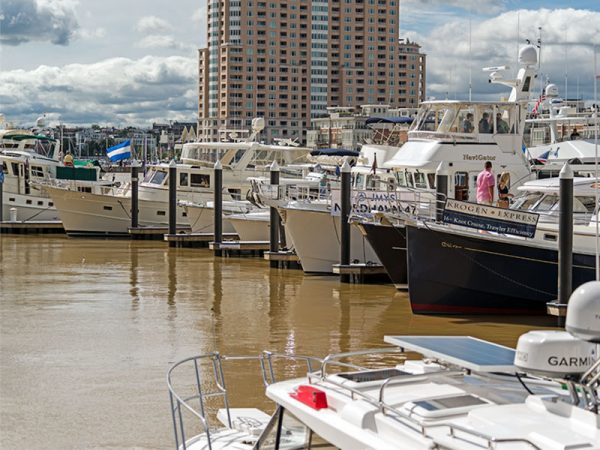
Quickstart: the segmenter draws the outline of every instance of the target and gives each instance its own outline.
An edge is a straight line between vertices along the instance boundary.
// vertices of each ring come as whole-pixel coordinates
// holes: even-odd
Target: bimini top
[[[360,155],[360,151],[338,148],[323,148],[319,149],[311,150],[310,155],[313,156],[344,156],[357,157]]]
[[[49,141],[54,142],[57,140],[48,136],[40,135],[26,134],[16,133],[12,134],[8,133],[2,136],[3,139],[7,139],[16,141],[20,141],[34,139],[42,141]]]
[[[414,118],[410,117],[388,117],[390,118],[382,117],[370,117],[366,120],[365,124],[381,123],[404,124],[409,124],[413,122]]]

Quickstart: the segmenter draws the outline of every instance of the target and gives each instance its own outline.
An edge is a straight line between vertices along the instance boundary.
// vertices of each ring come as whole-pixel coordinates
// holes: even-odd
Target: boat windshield
[[[308,450],[312,449],[327,450],[337,450],[337,447],[329,443],[300,421],[288,411],[279,406],[261,435],[255,444],[252,450]]]
[[[491,104],[479,103],[467,103],[455,102],[449,103],[439,102],[423,103],[409,131],[414,132],[429,132],[449,134],[471,135],[478,134],[515,134],[519,133],[518,112],[517,105],[506,103]]]
[[[143,182],[157,185],[161,185],[164,181],[167,176],[167,172],[161,170],[151,169],[146,175]]]

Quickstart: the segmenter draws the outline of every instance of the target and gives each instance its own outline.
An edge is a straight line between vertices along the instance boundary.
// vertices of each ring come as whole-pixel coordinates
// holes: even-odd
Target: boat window
[[[374,189],[378,187],[379,186],[379,182],[380,180],[378,176],[375,176],[367,175],[367,178],[366,189]]]
[[[585,212],[593,214],[595,211],[596,200],[594,196],[576,196],[574,199],[574,206],[573,210],[576,212]]]
[[[407,187],[414,187],[414,185],[413,176],[411,172],[405,171],[405,175],[406,183]]]
[[[558,205],[558,199],[559,201],[558,195],[546,195],[537,205],[535,209],[537,211],[542,212],[546,212],[550,211],[555,208],[554,207]]]
[[[414,175],[414,179],[415,187],[418,188],[423,189],[427,189],[427,182],[425,174],[417,171]]]
[[[480,110],[480,114],[477,128],[479,133],[485,134],[488,133],[492,133],[493,123],[493,110],[487,107]]]
[[[495,129],[497,134],[503,134],[514,133],[515,129],[514,123],[514,119],[510,113],[510,109],[506,108],[498,108],[495,119]]]
[[[155,173],[154,170],[149,170],[144,177],[143,182],[148,183],[149,183],[152,178],[152,177],[154,174]]]
[[[435,185],[436,177],[434,173],[428,173],[427,176],[429,184],[429,186],[431,189],[435,189],[436,185],[436,183]]]
[[[167,173],[163,171],[155,171],[153,175],[149,181],[149,183],[159,185],[161,185],[167,176]]]
[[[210,185],[210,177],[209,175],[201,174],[191,174],[190,185],[193,187],[199,187],[208,188]]]
[[[18,176],[19,174],[19,167],[18,163],[11,163],[12,171],[13,175]]]
[[[35,177],[42,177],[44,176],[43,169],[41,166],[31,166],[31,175]]]
[[[469,134],[474,133],[475,127],[474,110],[469,108],[465,109],[461,109],[458,113],[455,121],[450,131]]]
[[[403,171],[398,171],[394,173],[399,187],[406,187],[407,185],[405,174]]]
[[[456,109],[452,108],[448,108],[443,110],[438,111],[438,119],[442,119],[441,120],[437,129],[438,132],[455,132],[457,131],[456,127],[452,127],[457,113]]]
[[[357,189],[362,189],[364,188],[365,178],[364,174],[357,173],[356,175],[354,187]]]
[[[519,209],[528,210],[532,209],[537,202],[542,198],[543,194],[538,192],[536,193],[527,193],[520,196],[515,197],[511,206],[511,209]]]
[[[179,175],[179,185],[182,186],[187,187],[188,185],[188,180],[189,174],[186,172],[181,172]]]
[[[424,120],[430,108],[429,106],[425,106],[418,110],[417,115],[410,128],[409,131],[415,131],[420,129],[421,125],[421,124]]]
[[[436,131],[436,130],[444,112],[445,111],[429,111],[422,122],[420,123],[419,127],[419,131]]]
[[[4,162],[2,162],[2,172],[6,174],[8,173],[8,169],[6,163]]]

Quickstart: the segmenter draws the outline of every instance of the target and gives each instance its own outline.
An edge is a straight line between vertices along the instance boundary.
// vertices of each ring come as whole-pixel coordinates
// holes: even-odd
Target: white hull
[[[1,220],[5,221],[10,220],[10,209],[16,209],[16,220],[20,222],[37,221],[60,221],[58,212],[54,206],[51,198],[42,196],[27,195],[3,192],[3,208]]]
[[[131,225],[131,199],[127,197],[85,193],[53,187],[48,187],[47,189],[53,200],[66,232],[70,234],[103,235],[128,235],[128,229]],[[163,227],[168,226],[168,213],[169,205],[165,202],[145,200],[139,199],[139,206],[138,225],[142,227],[158,226]],[[187,218],[183,216],[184,209],[178,206],[177,211],[177,225],[188,225]]]
[[[340,217],[331,215],[328,210],[315,210],[285,207],[285,226],[287,233],[291,238],[294,248],[301,262],[304,272],[333,273],[332,266],[340,263],[340,242],[341,236]],[[371,246],[366,239],[359,231],[357,227],[351,227],[351,262],[381,264]]]
[[[214,208],[206,206],[194,205],[189,205],[184,207],[187,213],[187,219],[193,233],[214,233]],[[231,223],[227,220],[227,216],[224,216],[222,222],[222,229],[223,233],[235,233],[235,230]]]
[[[270,209],[265,210],[255,211],[245,214],[235,214],[228,216],[228,220],[233,226],[241,241],[270,241]],[[285,243],[288,250],[293,250],[292,239],[288,232],[286,227],[283,227],[285,234]]]

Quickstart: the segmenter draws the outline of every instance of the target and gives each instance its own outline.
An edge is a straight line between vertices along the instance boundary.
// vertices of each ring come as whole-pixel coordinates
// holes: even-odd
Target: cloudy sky
[[[164,122],[170,120],[195,121],[197,106],[197,48],[204,46],[206,39],[206,0],[2,0],[0,4],[0,111],[9,121],[23,125],[32,124],[41,113],[47,113],[52,120],[70,124],[106,124],[151,126],[152,122]],[[593,98],[593,44],[600,45],[600,0],[557,1],[477,0],[400,0],[400,36],[418,41],[427,55],[428,71],[428,96],[436,98],[468,98],[469,73],[471,73],[473,99],[493,98],[503,94],[503,88],[489,85],[481,67],[506,64],[514,69],[517,55],[517,45],[528,39],[536,41],[542,26],[542,73],[559,86],[562,96]]]

